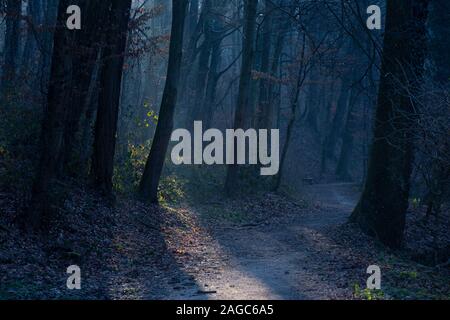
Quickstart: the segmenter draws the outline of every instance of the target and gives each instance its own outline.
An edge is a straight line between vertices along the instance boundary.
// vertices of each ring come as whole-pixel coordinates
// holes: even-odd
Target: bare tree
[[[244,129],[246,125],[246,116],[250,115],[249,108],[251,73],[254,54],[254,47],[256,28],[255,24],[256,20],[257,7],[258,1],[256,0],[244,0],[244,21],[242,62],[240,78],[239,91],[237,105],[235,112],[234,124],[234,128],[239,129]],[[225,189],[230,195],[236,191],[239,177],[238,166],[235,164],[228,167]],[[237,156],[237,150],[234,151],[235,157]]]
[[[351,220],[358,223],[364,231],[373,236],[389,247],[397,248],[401,246],[404,232],[406,211],[408,207],[413,156],[413,142],[411,138],[411,129],[414,128],[415,108],[413,100],[415,89],[420,87],[425,57],[426,37],[425,29],[429,0],[387,0],[386,31],[385,35],[382,67],[373,143],[370,155],[370,160],[367,179],[363,193],[358,205],[352,215]]]
[[[4,47],[3,52],[3,66],[0,91],[0,98],[3,104],[14,85],[16,76],[19,52],[20,28],[22,0],[7,0],[5,9],[6,19],[6,30]]]
[[[106,46],[103,50],[102,56],[104,61],[100,74],[100,90],[95,130],[94,147],[92,161],[92,176],[95,184],[100,190],[106,194],[112,193],[112,183],[117,126],[121,90],[121,86],[128,27],[129,20],[130,16],[131,0],[113,0],[111,6],[111,19],[112,27],[108,32]]]
[[[66,28],[66,10],[69,5],[73,3],[69,0],[61,0],[58,8],[57,25],[54,34],[54,47],[51,62],[50,82],[47,97],[47,104],[42,125],[42,131],[40,140],[41,146],[41,151],[40,158],[33,186],[31,203],[29,208],[26,213],[25,222],[28,227],[35,228],[41,227],[49,212],[49,199],[51,183],[55,177],[58,162],[62,146],[64,128],[68,101],[70,101],[71,71],[73,58],[72,51],[74,40],[74,33]]]
[[[158,203],[158,187],[173,127],[173,120],[177,99],[177,95],[182,57],[183,42],[185,18],[188,0],[173,0],[172,27],[170,45],[169,59],[166,82],[162,100],[158,122],[152,146],[139,187],[139,193],[142,199],[154,203]]]

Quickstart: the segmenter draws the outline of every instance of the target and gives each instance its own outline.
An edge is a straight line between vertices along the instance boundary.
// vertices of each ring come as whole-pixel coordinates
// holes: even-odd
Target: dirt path
[[[357,194],[353,185],[345,184],[311,185],[307,191],[318,210],[291,212],[273,212],[283,218],[276,223],[267,223],[228,228],[214,226],[204,229],[199,221],[195,237],[186,234],[186,239],[179,235],[167,246],[177,253],[177,260],[183,271],[191,276],[197,285],[186,286],[171,282],[172,290],[166,290],[165,299],[340,299],[352,297],[352,286],[346,279],[347,270],[354,268],[363,271],[363,267],[348,265],[347,252],[328,238],[324,231],[330,227],[345,223],[356,201]]]
[[[366,270],[369,265],[380,265],[383,276],[380,298],[395,299],[448,299],[450,295],[448,263],[428,266],[414,262],[418,253],[431,252],[434,259],[438,256],[432,250],[438,238],[441,249],[448,247],[448,216],[424,223],[425,207],[409,213],[406,235],[408,247],[398,252],[387,250],[353,224],[345,224],[357,200],[358,192],[354,186],[346,184],[312,185],[303,194],[308,201],[289,199],[278,194],[269,194],[241,199],[224,199],[212,193],[200,200],[192,199],[193,208],[183,202],[176,206],[149,206],[129,198],[120,199],[114,208],[105,206],[103,199],[78,188],[65,203],[64,219],[56,220],[49,238],[43,239],[31,235],[24,239],[21,230],[13,227],[7,215],[0,216],[0,225],[9,227],[0,229],[0,299],[197,299],[373,299],[372,293],[364,291],[367,278]],[[82,291],[67,290],[67,265],[79,265],[82,271]],[[17,206],[15,197],[0,197],[0,209],[12,216]]]

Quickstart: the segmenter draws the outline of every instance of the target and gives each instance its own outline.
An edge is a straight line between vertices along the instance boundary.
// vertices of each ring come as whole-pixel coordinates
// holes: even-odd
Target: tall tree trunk
[[[433,63],[433,71],[432,73],[434,82],[438,85],[438,90],[442,90],[444,95],[450,90],[450,38],[449,40],[450,28],[449,24],[450,18],[450,2],[445,0],[432,0],[430,4],[429,26],[430,32],[429,49],[430,47],[430,57]],[[444,136],[437,138],[441,140],[439,146],[436,150],[439,156],[433,160],[432,165],[431,181],[427,196],[428,208],[427,212],[428,216],[432,214],[439,214],[443,202],[450,189],[450,169],[445,154],[449,155],[450,145],[448,141],[448,133],[444,133]]]
[[[21,73],[25,74],[26,72],[30,70],[32,66],[31,64],[31,60],[36,53],[36,41],[35,34],[32,28],[36,28],[37,26],[41,25],[42,21],[42,17],[40,8],[41,4],[37,1],[29,1],[27,5],[27,19],[29,19],[29,23],[31,24],[31,28],[29,25],[26,34],[25,44],[22,56],[21,63]]]
[[[101,50],[98,54],[97,62],[94,69],[89,89],[85,101],[84,114],[80,126],[80,141],[78,145],[79,164],[77,167],[79,171],[78,175],[85,178],[89,175],[89,160],[92,154],[94,134],[92,129],[95,124],[97,108],[98,108],[99,86],[99,80],[101,63],[100,58],[102,55]]]
[[[309,80],[311,82],[309,86],[306,100],[306,104],[309,106],[307,115],[305,120],[307,124],[312,130],[316,137],[320,137],[319,130],[318,121],[320,110],[320,99],[321,93],[319,89],[320,84],[318,83],[316,75],[319,71],[313,68]]]
[[[336,172],[337,177],[341,180],[350,182],[352,179],[349,168],[350,162],[351,157],[354,145],[355,121],[354,108],[356,104],[356,98],[355,90],[352,90],[346,122],[344,127],[343,140],[340,154],[337,167]]]
[[[105,34],[107,30],[103,30],[103,25],[98,18],[99,16],[108,17],[111,7],[111,2],[107,1],[100,1],[84,0],[80,3],[80,7],[83,13],[82,29],[77,33],[76,42],[77,50],[74,56],[76,67],[73,73],[73,85],[72,89],[73,93],[64,134],[64,147],[62,155],[61,168],[72,174],[76,174],[80,173],[79,166],[81,162],[73,160],[80,158],[73,154],[75,144],[76,136],[80,128],[80,120],[83,113],[85,112],[86,102],[91,81],[96,81],[92,78],[99,50],[99,43],[103,43]],[[71,165],[72,170],[68,170]],[[116,32],[112,30],[109,32]]]
[[[283,146],[280,159],[280,169],[278,174],[276,178],[275,186],[275,190],[279,189],[281,185],[284,174],[286,158],[287,158],[287,152],[288,152],[295,123],[297,119],[297,116],[300,92],[306,77],[306,67],[304,62],[306,46],[306,36],[304,33],[302,36],[303,42],[300,54],[300,65],[298,69],[298,73],[295,86],[291,97],[290,106],[290,114],[288,122],[286,136],[286,140]],[[302,117],[306,116],[308,110],[306,110]]]
[[[39,69],[38,76],[40,84],[39,90],[42,92],[47,92],[49,84],[49,76],[50,72],[52,55],[54,43],[53,38],[54,40],[54,27],[57,22],[58,10],[58,2],[50,0],[45,0],[45,3],[43,4],[44,10],[44,26],[43,26],[45,30],[42,34],[40,38],[41,46],[41,54],[39,64]],[[43,109],[46,110],[47,106],[46,97],[43,97]]]
[[[200,108],[199,114],[196,120],[202,120],[205,128],[209,128],[213,117],[216,92],[219,79],[229,68],[225,68],[223,71],[219,72],[219,67],[222,61],[222,43],[226,27],[218,18],[208,19],[209,28],[208,34],[210,49],[210,54],[207,80],[205,90],[201,100],[198,104]],[[216,1],[212,3],[217,13],[221,11],[220,2]]]
[[[375,237],[384,244],[393,248],[401,247],[404,232],[406,211],[408,206],[413,155],[413,144],[411,131],[414,127],[414,97],[409,96],[417,91],[421,81],[423,70],[426,42],[426,23],[428,12],[428,0],[387,0],[387,15],[382,66],[373,144],[371,150],[367,180],[359,203],[352,215],[351,220],[358,223],[365,232]]]
[[[0,101],[4,104],[7,100],[8,95],[15,86],[16,75],[19,52],[20,28],[22,0],[6,0],[6,30],[4,47],[3,52],[3,69],[1,81],[0,96]]]
[[[203,5],[203,11],[204,13],[202,21],[203,25],[202,26],[204,42],[201,45],[197,67],[196,75],[191,87],[195,93],[190,104],[190,111],[187,119],[188,119],[187,127],[190,128],[193,126],[193,121],[202,120],[202,103],[205,96],[205,88],[207,84],[211,56],[213,44],[213,22],[211,8],[212,10],[212,0],[206,0]]]
[[[276,42],[274,47],[271,67],[270,72],[271,76],[278,78],[282,78],[281,73],[282,73],[281,62],[281,57],[285,44],[286,33],[290,25],[291,21],[288,19],[281,21],[283,16],[281,13],[278,17],[280,27],[276,29],[278,29]],[[281,83],[272,83],[269,87],[269,91],[268,95],[270,104],[274,104],[273,108],[276,113],[272,115],[272,125],[275,125],[276,128],[279,128],[280,121],[281,105]],[[280,0],[280,4],[284,3]],[[279,96],[276,98],[274,97]]]
[[[323,177],[327,170],[327,161],[328,159],[326,155],[326,145],[328,141],[328,128],[332,122],[332,107],[335,103],[335,81],[330,77],[326,79],[331,83],[327,84],[323,84],[322,89],[328,93],[321,95],[320,99],[319,108],[322,112],[319,113],[322,121],[318,123],[324,123],[319,129],[319,131],[324,133],[321,135],[321,139],[322,149],[320,163],[320,176]]]
[[[181,83],[181,88],[180,92],[183,93],[189,88],[187,81],[185,81],[190,73],[194,64],[195,64],[196,58],[199,52],[198,47],[197,49],[198,42],[203,32],[204,21],[206,17],[207,11],[209,7],[210,0],[202,2],[202,4],[200,13],[197,13],[194,26],[189,32],[185,31],[185,47],[182,64],[181,75],[182,82]],[[193,22],[194,18],[189,12],[189,24]],[[193,4],[191,2],[191,7]]]
[[[203,122],[205,128],[209,128],[213,117],[213,109],[218,81],[220,76],[218,70],[221,60],[221,41],[214,41],[211,53],[211,57],[208,75],[208,79],[206,87],[205,95],[202,102],[202,118]]]
[[[338,141],[341,136],[342,130],[347,112],[350,93],[350,81],[351,77],[345,76],[342,80],[341,91],[337,103],[336,112],[333,118],[332,124],[326,139],[323,152],[324,152],[327,159],[334,159],[336,150],[336,145]]]
[[[177,95],[182,57],[184,25],[188,0],[173,0],[172,27],[170,43],[170,50],[167,77],[160,110],[159,118],[152,146],[139,187],[139,193],[142,199],[154,203],[158,203],[158,187],[169,143],[173,128],[173,120],[177,99]]]
[[[429,43],[430,55],[434,65],[434,77],[435,81],[443,85],[450,85],[450,40],[449,36],[450,32],[450,2],[446,0],[431,0],[430,5],[430,15],[429,19],[430,39]]]
[[[49,212],[49,196],[51,181],[55,178],[56,172],[57,164],[61,150],[68,103],[70,99],[71,76],[73,59],[72,54],[74,39],[74,33],[66,28],[66,8],[74,2],[70,0],[61,0],[59,4],[57,18],[57,25],[54,34],[54,48],[51,60],[51,65],[50,82],[47,97],[47,107],[45,111],[42,127],[42,131],[40,140],[41,150],[40,158],[33,186],[31,203],[29,209],[26,214],[25,221],[28,227],[35,229],[41,227]]]
[[[199,14],[199,0],[189,0],[189,5],[188,16],[185,22],[185,24],[186,22],[184,39],[185,39],[189,40],[194,33],[196,28]]]
[[[106,46],[102,52],[102,60],[103,64],[100,74],[100,90],[96,123],[95,130],[94,147],[92,161],[92,177],[95,185],[108,196],[112,191],[112,183],[118,116],[121,91],[121,86],[128,29],[128,25],[130,16],[131,0],[112,0],[111,9],[111,27],[108,31]]]
[[[264,75],[260,81],[257,111],[257,122],[258,128],[265,129],[271,129],[272,123],[272,108],[270,92],[271,83],[269,79],[270,67],[270,62],[272,47],[272,40],[273,18],[272,18],[274,7],[270,0],[264,1],[265,7],[265,18],[264,20],[262,42],[263,47],[261,59],[261,65],[260,72]]]
[[[202,120],[202,112],[201,108],[203,99],[205,95],[205,89],[207,82],[209,70],[209,63],[212,49],[209,36],[205,36],[205,40],[202,46],[203,46],[199,58],[197,74],[195,78],[195,93],[190,108],[190,115],[188,123],[188,128],[192,127],[194,121],[198,120]]]
[[[249,107],[251,75],[254,53],[255,32],[256,33],[255,27],[258,0],[244,0],[244,21],[242,62],[240,80],[237,106],[235,111],[234,128],[237,129],[245,129],[246,124],[245,120],[245,116],[249,114]],[[239,189],[237,185],[239,176],[237,161],[237,151],[235,145],[235,164],[228,166],[225,189],[228,194],[232,194]]]

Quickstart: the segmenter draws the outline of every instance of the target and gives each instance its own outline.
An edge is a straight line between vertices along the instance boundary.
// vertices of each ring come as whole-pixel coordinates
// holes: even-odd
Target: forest
[[[0,0],[0,300],[450,300],[450,1],[439,0]]]

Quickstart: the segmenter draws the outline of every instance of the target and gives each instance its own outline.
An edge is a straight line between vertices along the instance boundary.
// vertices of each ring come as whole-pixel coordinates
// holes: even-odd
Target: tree
[[[89,96],[88,92],[92,81],[96,81],[93,76],[99,50],[108,34],[114,33],[121,34],[119,30],[107,30],[99,20],[98,16],[108,17],[111,7],[111,1],[102,1],[82,0],[81,4],[82,12],[82,29],[76,32],[74,56],[74,68],[72,76],[73,85],[69,111],[67,115],[67,120],[64,133],[64,146],[62,154],[61,169],[65,169],[66,172],[75,173],[80,173],[80,163],[76,163],[72,167],[72,172],[68,170],[70,164],[73,164],[75,159],[79,158],[74,156],[76,137],[80,129],[80,120],[82,115],[86,108]],[[114,22],[113,28],[118,27],[118,22]],[[114,44],[108,42],[107,46],[113,46]],[[104,56],[105,60],[111,57]]]
[[[172,17],[172,27],[169,54],[169,59],[166,82],[160,109],[159,118],[154,138],[151,149],[139,187],[139,193],[142,199],[154,203],[158,203],[158,187],[173,127],[173,120],[177,99],[178,87],[180,76],[180,72],[182,57],[184,25],[188,0],[173,0]]]
[[[265,14],[261,41],[262,41],[263,48],[261,56],[261,65],[260,72],[263,73],[263,77],[260,81],[257,114],[257,118],[258,128],[265,129],[271,129],[272,123],[271,124],[272,116],[271,91],[270,89],[271,85],[270,81],[266,75],[269,75],[270,71],[270,62],[272,47],[273,12],[274,6],[270,0],[266,0],[264,3],[265,7]]]
[[[51,61],[53,52],[54,38],[54,34],[53,30],[57,20],[58,12],[58,8],[59,2],[47,0],[42,4],[43,8],[43,27],[46,29],[39,37],[38,43],[40,43],[41,53],[39,60],[39,64],[38,79],[40,79],[41,85],[39,89],[43,92],[47,92],[47,88],[49,84],[50,71],[51,65]],[[43,101],[44,99],[43,107],[44,111],[46,108],[46,98],[44,93],[43,95]]]
[[[330,159],[334,159],[336,146],[341,136],[342,127],[345,120],[345,116],[347,113],[348,105],[351,89],[352,81],[351,74],[345,74],[342,79],[340,92],[336,108],[336,112],[333,118],[329,132],[325,140],[324,147],[325,158]]]
[[[73,1],[67,0],[61,0],[59,3],[57,17],[57,23],[54,34],[54,45],[51,61],[50,81],[47,96],[47,106],[45,110],[40,140],[41,148],[40,159],[37,168],[32,190],[32,197],[29,209],[27,210],[24,221],[27,227],[35,229],[41,227],[49,212],[49,197],[51,182],[55,177],[58,162],[62,146],[64,128],[68,101],[70,100],[71,86],[71,74],[73,58],[72,52],[75,34],[66,28],[66,10],[69,5],[73,4]]]
[[[306,33],[299,33],[299,38],[301,35],[302,41],[302,45],[299,54],[299,64],[295,84],[293,87],[292,93],[290,99],[290,113],[287,126],[286,139],[282,149],[280,161],[280,170],[276,178],[275,185],[275,190],[279,189],[281,185],[284,174],[284,169],[287,156],[295,123],[297,119],[298,108],[299,102],[299,96],[307,75],[309,62],[306,58]],[[306,115],[307,109],[301,117],[303,119]]]
[[[36,42],[37,38],[33,29],[36,25],[40,25],[43,19],[42,14],[43,16],[43,10],[41,10],[41,4],[36,1],[29,1],[27,5],[27,19],[29,26],[26,35],[25,43],[22,56],[21,62],[21,66],[22,70],[26,71],[26,68],[30,68],[30,64],[32,57],[36,52]]]
[[[100,91],[98,101],[97,117],[95,127],[94,147],[92,159],[92,176],[95,186],[108,196],[112,191],[112,182],[118,117],[121,91],[121,87],[125,53],[130,15],[131,0],[113,0],[111,4],[110,17],[111,26],[106,37],[106,46],[103,50],[102,55],[102,65],[100,73]]]
[[[16,75],[19,52],[20,26],[20,22],[22,2],[21,0],[6,0],[6,30],[3,54],[3,66],[1,82],[0,100],[4,103],[7,96],[10,91],[14,86]]]
[[[351,162],[351,157],[354,145],[354,141],[355,123],[355,106],[358,98],[354,91],[357,91],[352,88],[350,96],[349,109],[347,114],[347,118],[345,123],[343,135],[342,140],[342,145],[338,162],[336,169],[336,176],[341,180],[350,182],[352,179],[349,166]]]
[[[201,113],[202,115],[201,104],[205,94],[205,89],[208,77],[209,69],[209,64],[213,42],[213,26],[212,11],[213,0],[205,0],[202,9],[204,13],[203,19],[201,20],[204,39],[203,43],[202,43],[199,55],[197,73],[196,71],[194,86],[195,84],[195,92],[191,106],[190,118],[188,116],[188,127],[191,127],[194,120],[201,120]]]
[[[235,129],[244,129],[246,124],[246,116],[250,115],[249,107],[251,75],[253,61],[255,36],[256,31],[255,28],[257,8],[258,0],[244,0],[244,21],[242,61],[237,106],[235,111],[234,126]],[[225,189],[228,194],[232,194],[236,190],[239,174],[235,158],[234,165],[228,166]],[[235,150],[234,155],[237,156],[237,150]]]
[[[425,57],[426,37],[426,24],[429,0],[387,0],[387,9],[386,28],[382,61],[381,77],[375,121],[374,138],[371,150],[367,179],[362,196],[350,219],[359,224],[363,231],[375,237],[388,247],[397,248],[401,246],[404,232],[406,211],[408,206],[413,155],[413,142],[410,137],[414,124],[415,117],[414,110],[414,98],[421,81]]]
[[[225,23],[216,17],[208,22],[210,24],[209,39],[211,48],[210,49],[209,65],[207,75],[207,80],[204,93],[200,101],[196,102],[197,106],[201,106],[193,113],[198,115],[194,118],[197,120],[202,120],[205,128],[209,128],[214,114],[214,104],[219,80],[224,74],[234,63],[234,61],[227,67],[220,72],[219,68],[222,62],[222,42],[224,38],[228,34],[229,28]],[[216,12],[215,16],[217,16],[217,12],[221,12],[226,10],[226,2],[222,1],[214,1],[214,9]]]
[[[199,0],[190,0],[189,3],[188,18],[186,19],[185,34],[185,38],[189,39],[191,35],[195,32],[195,30],[197,23],[199,12]]]
[[[433,159],[431,165],[431,176],[428,185],[428,192],[425,197],[428,207],[427,216],[440,213],[441,206],[450,189],[450,167],[449,163],[450,145],[448,137],[448,113],[446,109],[431,110],[427,104],[427,110],[422,111],[427,119],[430,115],[435,123],[423,122],[425,126],[424,130],[429,130],[433,128],[434,134],[427,134],[434,141],[424,141],[432,149]],[[450,2],[443,0],[432,0],[430,4],[430,10],[428,26],[430,30],[429,49],[433,67],[432,70],[433,86],[437,86],[437,91],[441,99],[445,101],[446,97],[450,91],[450,41],[448,36],[450,29],[448,22],[450,18]],[[439,116],[433,112],[446,114],[447,121],[441,121]],[[433,101],[435,99],[429,99],[437,104],[445,104],[445,103]]]

